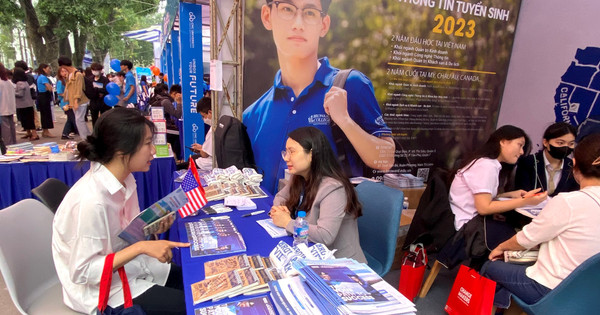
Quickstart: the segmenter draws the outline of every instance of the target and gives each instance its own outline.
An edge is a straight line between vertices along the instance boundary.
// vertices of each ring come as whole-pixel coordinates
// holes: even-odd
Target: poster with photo
[[[318,58],[327,57],[330,66],[340,69],[354,69],[365,75],[370,82],[385,125],[391,129],[391,136],[396,140],[392,171],[365,168],[364,176],[379,178],[386,172],[407,173],[426,178],[430,170],[436,166],[450,168],[483,143],[495,128],[506,79],[521,2],[517,0],[459,1],[451,0],[333,0],[322,18],[330,20],[327,31],[318,38]],[[281,67],[280,63],[285,52],[283,45],[274,43],[278,36],[285,36],[268,28],[261,17],[265,0],[248,0],[245,5],[244,40],[244,107],[250,107],[273,87]],[[290,22],[298,24],[286,30],[289,39],[298,34],[308,34],[309,25],[300,22],[297,13]],[[289,0],[295,6],[303,6],[296,11],[306,13],[306,8],[315,7],[322,10],[323,1]],[[324,117],[307,119],[305,124],[309,126],[330,120],[326,114]],[[310,85],[306,91],[299,91],[296,102],[310,91]],[[290,112],[288,116],[280,114],[280,119],[288,120],[295,114]],[[309,43],[315,43],[308,36],[298,35]],[[269,143],[270,146],[281,146],[281,143]]]

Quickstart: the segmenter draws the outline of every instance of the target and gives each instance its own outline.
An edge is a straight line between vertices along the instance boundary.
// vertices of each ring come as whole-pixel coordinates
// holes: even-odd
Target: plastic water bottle
[[[308,223],[305,218],[307,212],[303,211],[299,211],[294,226],[294,237],[293,246],[303,243],[303,244],[307,244],[308,242],[308,230],[309,228]]]
[[[403,206],[403,211],[407,210],[409,208],[409,204],[408,197],[404,197]]]

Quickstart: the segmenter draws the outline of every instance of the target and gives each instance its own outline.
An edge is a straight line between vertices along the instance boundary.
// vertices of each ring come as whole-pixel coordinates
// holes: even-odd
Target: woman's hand
[[[527,193],[526,191],[521,189],[522,190],[517,190],[503,193],[503,194],[498,195],[498,197],[511,198],[515,199],[516,198],[523,198],[523,196]]]
[[[504,250],[500,249],[500,246],[499,246],[494,249],[493,249],[489,255],[489,260],[494,261],[499,259],[503,259],[504,255]]]
[[[175,215],[171,214],[168,214],[168,218],[164,220],[163,220],[159,223],[159,227],[156,233],[157,234],[161,234],[169,230],[173,223],[175,219]]]
[[[536,205],[547,199],[548,195],[547,192],[540,192],[541,188],[540,188],[533,190],[529,191],[522,196],[522,197],[524,201],[524,205]]]
[[[202,145],[197,143],[193,143],[191,147],[192,151],[198,153],[202,151]]]
[[[140,242],[142,247],[142,253],[143,253],[158,260],[163,263],[167,263],[171,261],[172,257],[172,248],[181,247],[189,247],[190,243],[175,242],[164,240],[154,240],[152,241],[144,241]]]
[[[290,221],[292,220],[291,217],[289,209],[285,206],[272,206],[271,211],[270,210],[269,215],[272,219],[274,224],[279,227],[285,228]]]

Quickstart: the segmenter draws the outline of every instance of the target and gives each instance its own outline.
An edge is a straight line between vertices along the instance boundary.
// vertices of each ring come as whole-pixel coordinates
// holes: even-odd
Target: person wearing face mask
[[[497,307],[505,308],[509,306],[511,296],[515,295],[528,304],[534,304],[554,289],[580,265],[600,251],[600,231],[598,227],[600,223],[600,134],[592,134],[583,139],[574,150],[573,167],[573,176],[582,188],[576,191],[562,193],[550,200],[537,216],[517,234],[492,250],[489,256],[490,261],[483,266],[482,275],[497,282],[494,303]],[[506,263],[502,261],[504,251],[530,249],[539,245],[538,260],[531,266]]]
[[[108,78],[103,75],[102,72],[103,66],[98,63],[91,63],[92,79],[92,87],[90,92],[86,94],[90,100],[90,111],[92,119],[92,125],[94,126],[100,114],[105,112],[112,108],[103,102],[104,96],[108,94],[106,90],[106,85],[110,82]]]
[[[197,143],[192,144],[191,148],[197,155],[193,156],[197,166],[203,170],[211,170],[213,165],[212,162],[212,158],[214,154],[213,137],[212,118],[212,114],[211,99],[208,97],[203,97],[197,104],[197,112],[201,114],[203,118],[205,124],[211,126],[205,136],[205,140],[202,145]]]
[[[553,197],[562,192],[568,192],[578,190],[579,186],[575,180],[572,173],[573,161],[568,157],[573,151],[577,132],[575,127],[565,122],[560,122],[550,125],[545,131],[543,137],[543,149],[536,153],[520,159],[517,165],[515,177],[515,189],[531,190],[542,187],[542,191],[547,191],[549,196]]]
[[[169,89],[167,85],[163,83],[158,83],[154,90],[154,94],[149,102],[150,107],[163,107],[164,111],[167,128],[168,131],[175,131],[178,133],[172,132],[167,132],[167,142],[170,143],[177,160],[181,160],[181,148],[176,120],[182,118],[182,106],[175,107],[173,104],[173,100],[169,94]]]

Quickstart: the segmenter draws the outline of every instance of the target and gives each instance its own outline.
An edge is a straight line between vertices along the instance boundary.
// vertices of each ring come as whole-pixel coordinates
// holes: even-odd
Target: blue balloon
[[[117,59],[112,59],[110,63],[110,68],[116,72],[122,71],[121,70],[120,65],[120,61]]]
[[[110,96],[111,95],[116,95],[114,96],[120,95],[120,88],[116,83],[112,82],[111,82],[106,85],[106,89]]]
[[[117,97],[117,96],[109,94],[104,97],[104,103],[109,106],[111,107],[115,106],[118,102],[119,100]]]

